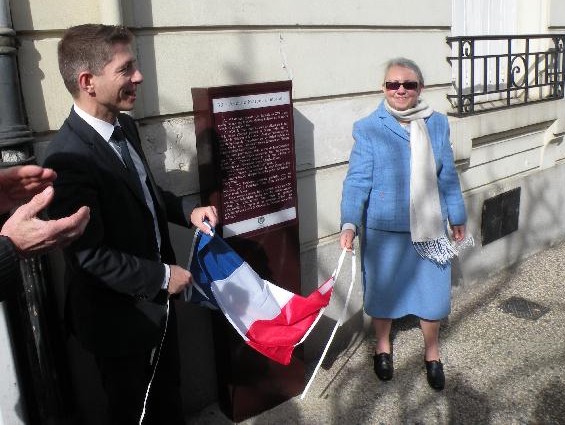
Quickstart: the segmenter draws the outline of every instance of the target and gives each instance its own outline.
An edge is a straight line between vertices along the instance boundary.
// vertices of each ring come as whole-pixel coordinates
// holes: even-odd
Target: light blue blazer
[[[351,223],[359,227],[363,225],[369,228],[390,231],[410,231],[409,201],[410,197],[410,157],[409,134],[386,109],[383,101],[375,111],[368,116],[356,122],[353,127],[353,136],[355,141],[350,157],[348,173],[343,184],[341,207],[341,223]],[[426,121],[435,159],[442,215],[452,225],[460,225],[466,223],[466,212],[449,138],[449,127],[447,117],[435,111]]]

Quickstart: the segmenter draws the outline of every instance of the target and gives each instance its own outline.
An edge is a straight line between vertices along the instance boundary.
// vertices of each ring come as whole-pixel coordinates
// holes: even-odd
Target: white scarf
[[[410,125],[410,145],[411,153],[410,176],[410,229],[412,242],[416,250],[421,256],[441,265],[447,264],[454,256],[458,255],[458,247],[448,239],[442,215],[437,180],[436,164],[431,145],[428,130],[424,119],[429,117],[434,111],[420,98],[415,107],[402,111],[394,110],[385,99],[385,107],[393,117],[400,121],[408,121]],[[472,237],[468,236],[462,243],[458,244],[459,248],[473,244]]]

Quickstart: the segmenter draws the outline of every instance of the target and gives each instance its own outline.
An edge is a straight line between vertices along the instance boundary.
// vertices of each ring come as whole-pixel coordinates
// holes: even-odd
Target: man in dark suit
[[[191,205],[184,199],[160,189],[155,182],[143,153],[137,128],[132,118],[120,112],[133,109],[138,85],[143,81],[132,50],[132,35],[125,27],[88,24],[67,29],[58,47],[59,66],[65,85],[73,97],[74,104],[69,116],[47,149],[45,164],[57,172],[55,198],[48,212],[53,218],[67,215],[81,205],[90,207],[91,219],[83,235],[65,250],[67,294],[65,312],[70,328],[84,347],[94,353],[108,400],[112,424],[137,424],[143,409],[145,395],[155,361],[159,358],[149,397],[144,424],[184,424],[180,397],[179,363],[174,308],[174,302],[168,303],[168,296],[182,291],[191,281],[191,273],[176,264],[167,229],[167,221],[189,226],[188,215],[192,223],[207,232],[203,222],[207,219],[213,227],[217,220],[215,208]]]

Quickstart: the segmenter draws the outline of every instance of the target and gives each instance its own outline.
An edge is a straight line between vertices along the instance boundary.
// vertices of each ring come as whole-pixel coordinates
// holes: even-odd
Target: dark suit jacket
[[[130,355],[149,349],[157,344],[164,325],[166,292],[161,289],[165,274],[164,263],[176,264],[168,233],[167,220],[189,227],[186,217],[189,211],[183,211],[182,199],[160,189],[154,181],[141,148],[138,131],[132,118],[122,113],[118,119],[127,137],[144,163],[154,200],[162,240],[160,252],[158,251],[152,216],[144,198],[116,154],[105,140],[73,110],[47,149],[44,166],[56,170],[55,199],[47,210],[52,219],[69,215],[83,205],[90,206],[90,221],[83,235],[64,250],[66,265],[65,281],[67,289],[65,316],[70,328],[86,348],[98,355]]]
[[[0,301],[2,301],[8,294],[12,292],[17,281],[21,278],[19,257],[13,244],[8,237],[2,236],[0,239]]]

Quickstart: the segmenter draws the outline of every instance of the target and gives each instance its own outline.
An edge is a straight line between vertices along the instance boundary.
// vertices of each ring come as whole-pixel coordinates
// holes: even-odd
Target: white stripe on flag
[[[238,267],[227,278],[213,282],[211,287],[217,303],[241,336],[247,340],[246,334],[254,321],[273,319],[279,315],[282,307],[293,297],[292,293],[269,283],[260,278],[245,261]]]

